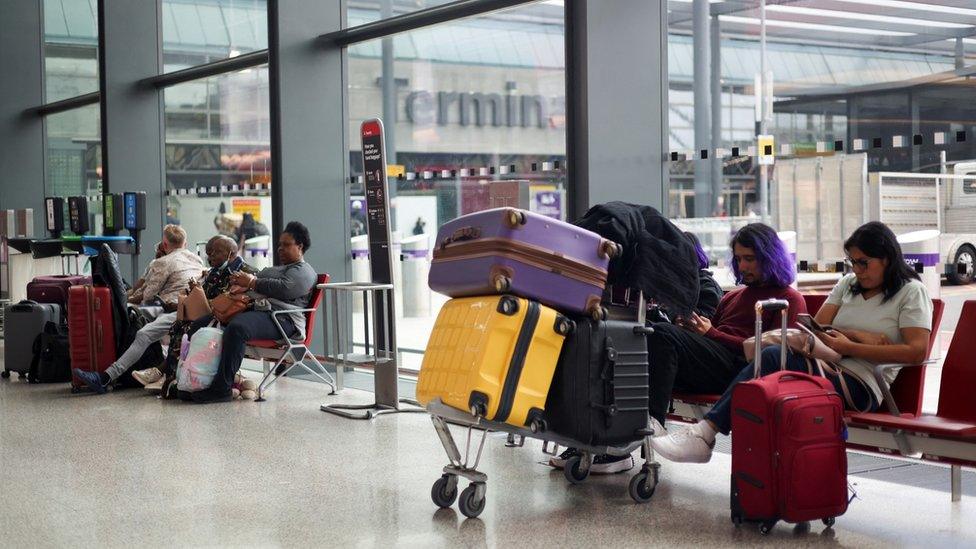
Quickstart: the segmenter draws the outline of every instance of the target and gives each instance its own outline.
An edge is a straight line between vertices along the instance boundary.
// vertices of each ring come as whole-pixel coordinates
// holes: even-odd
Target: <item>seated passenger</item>
[[[181,338],[189,323],[177,322],[177,312],[163,314],[141,328],[129,348],[104,372],[100,373],[75,369],[74,373],[92,390],[100,394],[105,393],[109,385],[138,362],[150,345],[161,340],[168,332],[171,336],[168,357],[175,351],[178,356]],[[225,236],[215,236],[208,241],[206,248],[208,261],[212,268],[203,281],[203,288],[209,299],[229,288],[231,273],[240,270],[257,272],[238,257],[237,246],[233,239]],[[158,368],[151,368],[133,373],[132,377],[144,385],[154,384],[160,381],[162,374]],[[181,325],[184,331],[179,331],[177,337],[173,339],[174,331]],[[195,279],[190,279],[190,283],[195,283]]]
[[[893,232],[881,222],[870,222],[857,229],[844,244],[848,264],[853,271],[838,282],[814,319],[820,324],[832,326],[832,331],[818,336],[830,347],[845,357],[838,364],[852,399],[847,405],[862,411],[875,411],[882,400],[882,392],[873,375],[874,366],[881,363],[919,363],[926,358],[933,311],[931,299],[915,271],[905,264],[900,247]],[[734,384],[753,378],[753,365],[742,369],[703,421],[667,436],[653,439],[652,446],[664,457],[672,461],[702,463],[710,460],[716,433],[728,434],[731,429],[731,395]],[[763,375],[777,371],[780,366],[780,346],[771,346],[762,350],[761,369]],[[807,359],[788,351],[786,369],[807,372]],[[827,376],[840,394],[844,394],[839,377]],[[889,385],[894,379],[898,370],[892,369],[885,373]]]
[[[159,251],[165,252],[163,256],[153,260],[146,270],[145,282],[139,289],[132,292],[129,297],[129,303],[136,305],[161,305],[167,311],[175,311],[179,293],[185,289],[190,279],[198,277],[203,269],[203,264],[198,255],[185,249],[187,237],[184,228],[174,225],[166,225],[164,229]]]
[[[238,271],[256,275],[258,271],[249,265],[240,257],[237,244],[232,238],[222,235],[217,235],[209,240],[206,246],[207,258],[211,268],[203,279],[202,288],[208,300],[212,300],[218,295],[229,290],[231,285],[231,276]],[[163,390],[167,382],[174,380],[183,336],[188,332],[192,322],[187,319],[174,321],[168,332],[170,342],[163,368],[151,368],[133,373],[133,377],[149,390]]]
[[[316,271],[302,258],[311,245],[309,231],[303,224],[293,221],[286,226],[279,239],[277,250],[282,265],[264,269],[256,275],[239,272],[231,276],[231,293],[247,293],[257,303],[267,302],[268,309],[253,308],[235,315],[224,328],[221,355],[218,371],[209,389],[191,394],[194,401],[201,402],[230,401],[233,381],[243,361],[246,342],[255,339],[280,340],[281,336],[272,318],[271,311],[306,308],[317,279]],[[303,338],[305,333],[305,315],[297,312],[277,317],[282,327],[292,338]],[[190,335],[214,321],[211,315],[193,322],[189,332]]]

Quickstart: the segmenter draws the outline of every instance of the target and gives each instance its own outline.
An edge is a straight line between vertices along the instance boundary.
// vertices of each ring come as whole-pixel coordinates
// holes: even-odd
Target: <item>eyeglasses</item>
[[[849,257],[845,257],[845,263],[849,268],[857,270],[862,270],[866,269],[869,265],[871,260],[876,259],[870,257],[862,259],[855,260]]]

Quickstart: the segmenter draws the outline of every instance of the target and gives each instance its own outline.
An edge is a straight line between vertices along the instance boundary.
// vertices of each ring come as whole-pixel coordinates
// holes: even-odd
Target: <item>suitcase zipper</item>
[[[492,421],[503,422],[507,420],[511,412],[528,350],[538,323],[541,308],[537,302],[529,301],[528,309],[519,334],[508,369],[498,407]]]
[[[568,258],[545,248],[503,238],[486,238],[478,240],[454,243],[434,250],[432,263],[488,257],[501,257],[518,261],[543,270],[560,274],[586,284],[603,287],[606,282],[607,270],[580,263],[577,259]]]

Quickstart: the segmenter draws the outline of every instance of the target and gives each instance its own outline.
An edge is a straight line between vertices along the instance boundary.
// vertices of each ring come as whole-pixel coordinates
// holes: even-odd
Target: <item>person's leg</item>
[[[647,336],[649,365],[648,374],[648,407],[650,416],[663,426],[667,415],[670,409],[671,395],[677,370],[677,357],[678,346],[676,330],[682,330],[682,328],[666,323],[657,323],[653,326],[654,334]]]
[[[135,338],[126,351],[111,365],[102,373],[77,369],[73,370],[76,376],[92,389],[99,393],[105,393],[104,387],[117,379],[137,363],[151,344],[162,340],[175,320],[177,313],[167,313],[160,316],[137,331]]]
[[[281,336],[269,313],[265,311],[246,311],[234,317],[224,329],[220,362],[217,373],[210,388],[193,394],[194,401],[207,402],[229,399],[235,375],[239,370],[244,357],[244,351],[247,341],[254,339],[277,339]],[[279,318],[283,328],[290,333],[294,330],[293,324],[285,317]]]
[[[663,456],[672,461],[681,462],[703,463],[710,460],[716,433],[728,434],[731,429],[731,407],[732,393],[736,384],[754,378],[754,365],[750,364],[742,369],[702,421],[684,430],[670,434],[666,437],[655,438],[652,442],[654,449]],[[760,358],[761,376],[780,370],[780,346],[772,346],[763,350]],[[786,369],[796,371],[807,371],[806,358],[787,352]]]
[[[214,320],[213,316],[208,314],[196,320],[191,323],[189,328],[186,333],[190,338],[201,328],[209,326]]]

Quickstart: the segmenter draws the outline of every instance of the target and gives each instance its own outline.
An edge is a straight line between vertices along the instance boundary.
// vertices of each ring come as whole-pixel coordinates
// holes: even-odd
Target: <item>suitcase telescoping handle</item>
[[[762,356],[761,356],[762,324],[762,316],[765,311],[773,312],[777,311],[781,311],[781,342],[780,365],[781,370],[785,370],[787,351],[787,344],[788,314],[789,304],[786,300],[771,299],[769,300],[757,301],[755,305],[755,332],[754,369],[754,378],[760,377]]]

